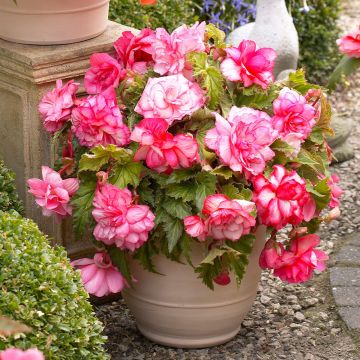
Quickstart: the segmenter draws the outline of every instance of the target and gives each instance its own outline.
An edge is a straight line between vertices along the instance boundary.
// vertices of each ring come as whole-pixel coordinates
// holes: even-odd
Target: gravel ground
[[[97,307],[97,313],[106,326],[106,334],[109,338],[108,348],[113,360],[167,360],[171,359],[182,360],[273,360],[281,359],[292,360],[316,360],[320,359],[339,360],[353,360],[360,359],[360,335],[354,332],[349,332],[338,316],[329,287],[329,276],[327,271],[305,285],[290,285],[284,284],[264,271],[261,281],[260,290],[251,312],[246,319],[238,336],[227,344],[208,349],[194,350],[173,349],[156,345],[147,340],[138,333],[134,320],[122,300]],[[333,95],[331,100],[339,113],[346,113],[354,119],[354,132],[350,140],[355,150],[355,158],[345,163],[333,165],[334,170],[342,179],[342,186],[345,191],[343,199],[342,217],[320,232],[324,243],[323,248],[330,254],[334,252],[348,236],[358,231],[360,220],[360,111],[360,73],[351,80],[351,86]],[[344,29],[354,28],[358,22],[360,7],[360,0],[345,1],[343,16],[339,21]]]

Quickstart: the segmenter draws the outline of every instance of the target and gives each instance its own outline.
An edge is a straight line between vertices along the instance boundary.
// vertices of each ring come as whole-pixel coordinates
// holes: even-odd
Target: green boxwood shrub
[[[5,166],[3,161],[0,161],[0,211],[4,211],[15,210],[22,214],[23,212],[23,208],[22,203],[19,199],[16,189],[15,184],[15,174],[11,171]]]
[[[46,236],[42,234],[33,221],[23,218],[15,212],[8,213],[0,212],[0,314],[21,322],[33,329],[31,333],[5,339],[0,337],[0,350],[10,347],[16,347],[24,349],[36,347],[43,351],[47,360],[104,360],[109,359],[103,348],[105,339],[102,335],[102,325],[96,318],[90,304],[87,300],[88,296],[82,286],[79,274],[72,269],[66,256],[66,252],[61,248],[52,248],[49,244]]]

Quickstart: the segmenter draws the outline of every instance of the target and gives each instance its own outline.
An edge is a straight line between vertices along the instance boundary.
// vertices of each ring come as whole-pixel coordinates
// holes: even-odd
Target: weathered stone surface
[[[354,245],[347,245],[342,247],[340,251],[336,256],[336,261],[343,264],[349,264],[360,265],[360,247],[358,247]]]
[[[354,307],[343,307],[339,308],[339,313],[347,325],[349,329],[356,329],[360,330],[360,306],[356,306]]]
[[[358,306],[360,303],[360,288],[358,287],[334,287],[332,288],[335,301],[338,306]]]
[[[35,220],[43,231],[51,236],[53,243],[59,243],[66,246],[70,254],[79,254],[89,248],[89,244],[75,243],[73,240],[71,227],[68,223],[58,224],[51,218],[44,218],[36,206],[33,197],[26,193],[26,179],[41,176],[41,165],[52,166],[54,159],[54,152],[48,135],[43,129],[37,108],[43,94],[53,88],[57,79],[74,79],[82,84],[83,77],[89,65],[89,56],[95,52],[113,52],[113,43],[121,34],[125,30],[135,30],[109,21],[108,29],[101,35],[93,39],[74,44],[50,46],[24,45],[1,40],[0,41],[0,153],[7,165],[14,170],[17,176],[17,187],[20,195],[25,204],[26,216]],[[83,86],[80,86],[80,93],[84,91]]]
[[[360,268],[342,268],[336,267],[338,268],[331,268],[330,271],[330,277],[331,285],[335,287],[336,286],[353,286],[360,287]]]

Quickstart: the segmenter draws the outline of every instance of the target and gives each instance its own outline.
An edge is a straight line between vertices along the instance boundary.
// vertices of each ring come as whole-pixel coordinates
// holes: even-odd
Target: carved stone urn
[[[299,54],[299,49],[298,36],[292,19],[287,10],[285,0],[257,0],[257,13],[255,22],[247,24],[236,29],[227,36],[227,43],[237,47],[242,40],[252,40],[256,42],[259,47],[271,47],[276,51],[278,56],[276,62],[274,72],[275,78],[282,79],[286,77],[291,70],[296,70]]]

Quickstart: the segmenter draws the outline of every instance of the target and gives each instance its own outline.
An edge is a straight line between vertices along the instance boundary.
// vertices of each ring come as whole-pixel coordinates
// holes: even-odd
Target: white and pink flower
[[[64,123],[70,119],[73,106],[74,108],[75,95],[78,89],[79,85],[72,80],[68,82],[63,86],[62,80],[56,80],[56,88],[49,92],[44,95],[39,105],[38,109],[41,115],[45,129],[50,132],[53,133],[59,130],[63,127]]]
[[[234,171],[243,172],[248,177],[262,173],[265,168],[266,162],[272,159],[275,154],[269,147],[277,137],[277,133],[273,128],[271,118],[264,112],[245,107],[239,108],[233,106],[226,120],[220,115],[215,112],[216,120],[215,128],[208,131],[205,137],[205,142],[208,148],[214,150],[219,157],[221,162],[227,165]]]
[[[110,256],[107,253],[102,252],[95,254],[94,259],[88,258],[84,258],[70,262],[73,267],[80,270],[83,284],[87,292],[98,297],[106,296],[113,293],[117,293],[122,291],[124,287],[129,286],[123,276],[112,263]]]
[[[115,59],[106,53],[96,53],[90,56],[90,69],[86,72],[84,80],[84,84],[86,91],[90,94],[97,94],[105,91],[107,88],[112,87],[116,88],[121,81],[125,79],[127,72],[120,65]]]
[[[149,79],[141,97],[135,108],[136,112],[146,118],[161,118],[167,121],[170,125],[176,120],[180,120],[187,115],[190,115],[200,108],[202,108],[205,103],[205,99],[204,92],[197,83],[190,82],[181,74],[169,76]]]
[[[72,196],[75,194],[79,187],[79,183],[78,179],[70,178],[63,180],[59,173],[46,166],[42,166],[42,175],[43,179],[32,178],[27,181],[29,188],[29,193],[35,196],[37,204],[42,208],[42,212],[44,216],[49,216],[54,215],[59,220],[72,214],[72,208],[69,202]]]
[[[171,133],[167,132],[169,125],[164,119],[144,119],[134,128],[130,139],[141,144],[134,157],[134,161],[139,161],[144,160],[148,166],[160,173],[171,169],[186,168],[190,167],[199,160],[198,149],[198,145],[196,141],[191,135],[181,134],[173,136]]]
[[[197,216],[190,216],[184,218],[185,231],[191,236],[198,237],[201,242],[206,237],[211,237],[217,240],[223,240],[227,239],[233,241],[237,241],[244,235],[249,234],[251,228],[256,224],[255,215],[255,204],[249,201],[236,199],[230,199],[226,196],[222,194],[216,194],[206,197],[202,213],[205,219],[204,220]]]
[[[130,131],[127,126],[123,123],[123,118],[120,110],[116,102],[116,96],[114,88],[109,87],[106,91],[100,94],[83,99],[73,111],[72,116],[72,130],[82,146],[93,147],[99,145],[105,146],[112,144],[119,146],[126,146],[130,141]]]
[[[360,26],[359,26],[356,31],[349,33],[337,40],[337,44],[339,47],[339,51],[344,54],[348,55],[349,57],[360,58]]]
[[[273,72],[276,56],[276,52],[270,48],[264,48],[256,49],[256,42],[249,40],[243,40],[238,47],[230,47],[225,49],[227,55],[221,64],[221,70],[224,76],[229,80],[235,82],[242,82],[246,88],[254,84],[260,85],[265,90],[269,85],[270,83],[274,81],[274,76]]]
[[[97,223],[94,231],[94,235],[96,239],[103,242],[108,245],[114,244],[122,250],[126,249],[133,251],[142,246],[148,239],[148,233],[153,229],[155,216],[147,205],[137,205],[132,203],[133,199],[131,193],[128,189],[121,189],[109,183],[104,185],[98,185],[93,202],[94,209],[92,214]]]
[[[8,349],[0,352],[0,360],[45,360],[45,358],[42,352],[35,348],[26,350],[24,351],[20,349],[12,348]]]
[[[272,226],[278,230],[289,224],[296,225],[300,224],[303,220],[309,221],[314,217],[316,208],[315,202],[306,189],[306,181],[299,176],[295,171],[288,171],[281,165],[275,165],[273,171],[268,178],[261,174],[257,176],[253,179],[254,191],[253,196],[261,223],[268,226]]]
[[[164,28],[157,28],[154,41],[152,45],[153,51],[153,57],[155,62],[154,66],[154,70],[161,75],[173,75],[182,73],[186,66],[186,55],[192,52],[200,52],[205,51],[204,37],[205,33],[205,22],[200,23],[196,23],[191,27],[184,25],[174,30],[171,36]]]
[[[145,74],[147,71],[149,66],[153,64],[153,60],[152,53],[153,53],[152,44],[154,40],[154,32],[150,29],[146,28],[142,29],[138,35],[134,35],[132,32],[128,31],[123,32],[121,36],[114,44],[115,49],[117,53],[117,57],[121,66],[126,69],[139,74]]]
[[[331,192],[331,200],[329,206],[332,208],[336,208],[340,206],[340,198],[343,193],[343,191],[339,185],[338,187],[338,182],[339,184],[340,180],[339,176],[336,174],[332,174],[328,181],[327,182]]]

